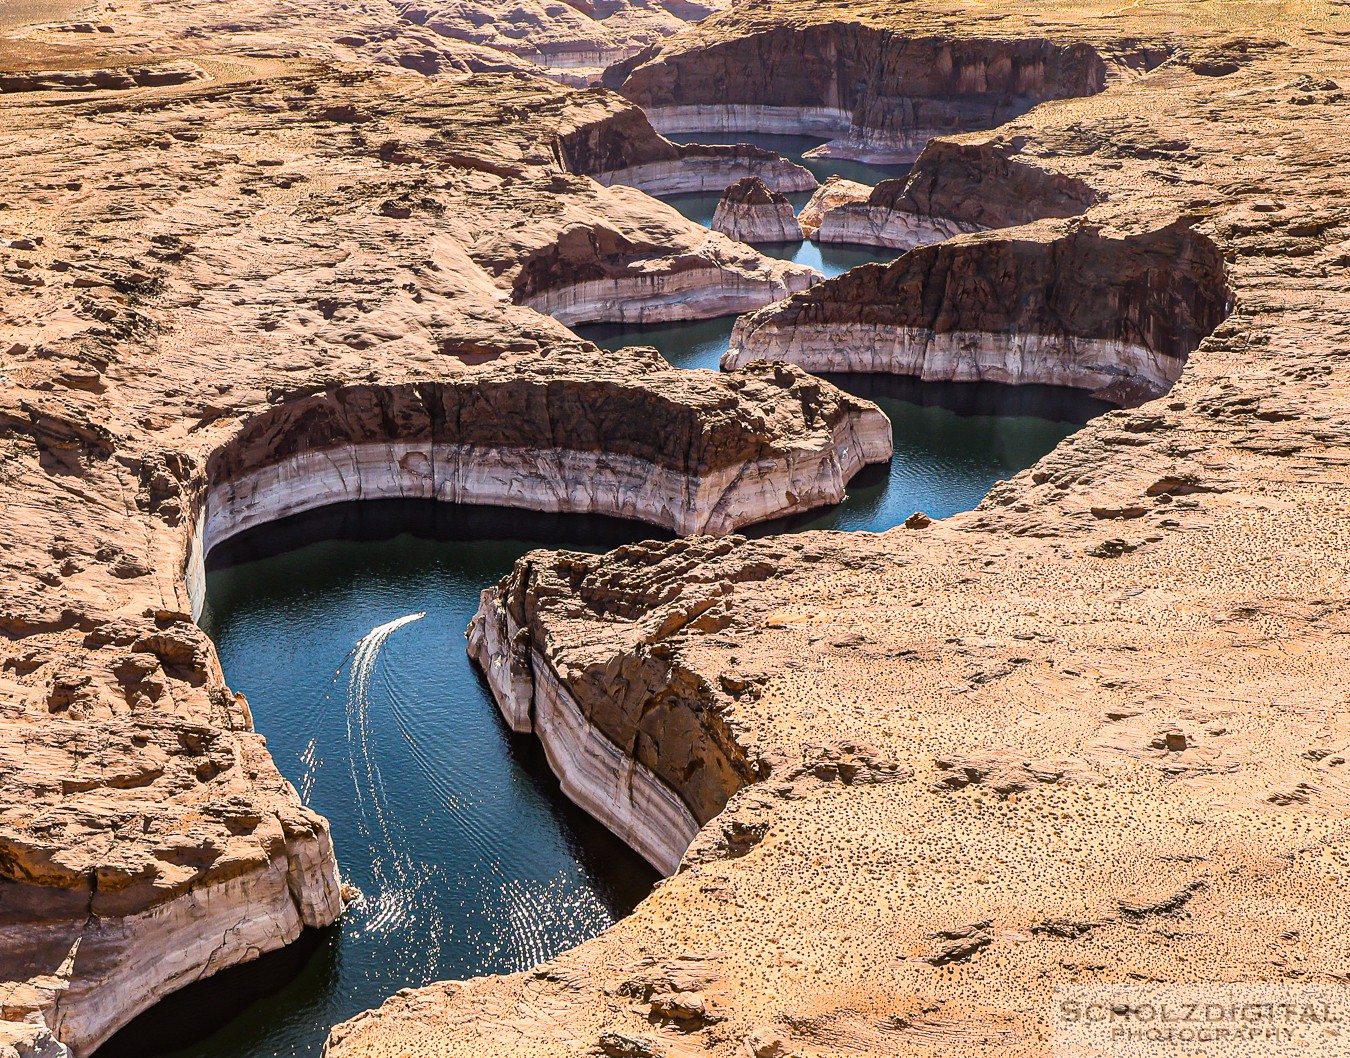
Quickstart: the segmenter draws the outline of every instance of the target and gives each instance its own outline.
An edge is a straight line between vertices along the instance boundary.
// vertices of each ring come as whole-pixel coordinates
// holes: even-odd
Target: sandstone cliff
[[[758,177],[748,177],[727,188],[717,206],[712,223],[713,230],[720,232],[735,240],[749,244],[793,242],[802,240],[802,230],[792,205],[784,196],[772,191]]]
[[[967,232],[1018,225],[1045,218],[1066,218],[1084,213],[1103,197],[1084,180],[1047,169],[1035,159],[1019,157],[1019,144],[1000,135],[933,139],[923,150],[907,178],[881,181],[868,196],[827,208],[819,221],[818,241],[872,245],[905,250]]]
[[[896,34],[870,20],[865,6],[858,17],[831,20],[827,10],[798,19],[776,17],[772,8],[733,9],[609,69],[605,81],[645,109],[659,130],[668,131],[752,131],[823,135],[832,138],[824,153],[879,161],[912,161],[932,136],[996,127],[1044,100],[1089,96],[1103,90],[1111,73],[1161,59],[1131,43],[1103,53],[1082,40]]]
[[[647,522],[683,533],[723,534],[743,525],[842,500],[847,480],[865,465],[890,459],[890,425],[878,408],[785,365],[756,364],[736,377],[673,370],[654,350],[629,349],[598,359],[594,351],[560,352],[546,359],[485,367],[457,378],[399,385],[347,386],[295,398],[251,417],[237,435],[209,456],[189,571],[189,590],[201,590],[194,577],[210,547],[245,529],[324,505],[358,499],[420,498],[556,512],[597,513]]]
[[[760,358],[786,360],[816,371],[860,371],[911,375],[931,380],[1037,383],[1085,388],[1122,403],[1136,403],[1164,394],[1180,375],[1187,357],[1228,313],[1230,297],[1222,254],[1209,237],[1194,232],[1191,222],[1180,220],[1150,231],[1122,236],[1082,222],[1052,223],[964,237],[912,250],[889,265],[866,265],[737,321],[723,366],[729,370]]]
[[[588,115],[574,126],[560,130],[557,145],[558,158],[571,172],[588,175],[605,185],[626,184],[656,195],[719,190],[747,176],[756,176],[781,194],[815,189],[817,181],[807,168],[781,158],[777,153],[751,145],[676,145],[658,134],[638,106],[615,107],[613,95],[597,93],[607,103],[605,109]]]

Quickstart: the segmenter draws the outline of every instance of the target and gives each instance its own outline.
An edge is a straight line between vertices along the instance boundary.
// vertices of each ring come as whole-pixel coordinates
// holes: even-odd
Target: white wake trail
[[[348,764],[360,812],[360,823],[371,848],[373,870],[380,890],[375,902],[378,910],[367,928],[381,928],[398,921],[408,910],[410,890],[416,886],[413,867],[401,841],[396,840],[388,806],[385,786],[372,744],[374,735],[370,721],[370,688],[381,650],[394,632],[425,617],[425,612],[416,612],[379,625],[364,636],[353,652],[349,671],[347,705]]]

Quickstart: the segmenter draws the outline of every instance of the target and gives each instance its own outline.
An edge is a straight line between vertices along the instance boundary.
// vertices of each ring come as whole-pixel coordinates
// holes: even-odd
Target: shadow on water
[[[939,519],[975,507],[994,483],[1029,467],[1091,419],[1114,407],[1079,390],[1061,387],[983,383],[923,382],[916,378],[881,374],[833,374],[821,376],[850,393],[876,402],[891,420],[894,451],[890,464],[866,467],[850,481],[845,501],[834,507],[758,524],[743,530],[751,536],[819,529],[881,532],[898,526],[917,510]]]
[[[368,501],[324,508],[252,530],[211,552],[203,626],[216,642],[232,688],[247,695],[277,765],[310,805],[330,819],[344,878],[365,894],[336,928],[307,934],[303,945],[190,986],[124,1028],[100,1053],[181,1058],[317,1056],[331,1025],[378,1005],[398,989],[450,978],[523,970],[589,938],[632,910],[658,878],[645,862],[563,796],[536,739],[509,732],[465,651],[464,632],[482,590],[507,573],[516,559],[539,546],[599,552],[634,540],[670,537],[639,522],[416,501]]]

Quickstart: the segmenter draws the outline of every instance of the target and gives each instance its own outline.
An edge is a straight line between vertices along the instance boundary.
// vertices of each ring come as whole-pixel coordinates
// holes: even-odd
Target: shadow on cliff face
[[[940,381],[990,381],[1071,386],[1120,405],[1135,405],[1164,394],[1179,377],[1188,357],[1231,311],[1232,297],[1220,248],[1187,217],[1149,231],[1121,235],[1085,221],[1047,222],[1020,229],[971,235],[911,250],[889,265],[866,265],[739,320],[723,367],[733,368],[758,358],[783,359],[816,372],[880,372]]]
[[[845,138],[853,149],[914,156],[932,136],[995,128],[1047,100],[1088,96],[1103,91],[1113,72],[1152,70],[1168,56],[1165,49],[1125,43],[1108,57],[1084,42],[1059,43],[1044,39],[912,37],[857,23],[831,23],[803,27],[777,26],[718,41],[699,40],[683,51],[679,38],[609,67],[603,81],[646,109],[661,131],[697,131],[711,123],[727,131],[789,131],[771,124],[777,121],[796,122],[796,131],[814,131]]]

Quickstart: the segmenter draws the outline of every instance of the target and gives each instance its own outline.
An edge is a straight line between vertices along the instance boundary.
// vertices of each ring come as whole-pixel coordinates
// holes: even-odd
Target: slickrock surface
[[[1019,290],[1029,307],[1090,305],[1087,291],[1045,292],[1025,277],[1090,247],[1123,263],[1163,240],[1220,274],[1233,299],[1226,319],[1211,320],[1213,286],[1186,278],[1107,288],[1096,305],[1117,324],[1121,308],[1190,298],[1185,324],[1214,330],[1189,351],[1173,389],[1139,408],[1103,416],[965,515],[876,535],[813,534],[748,542],[733,538],[625,548],[604,558],[536,552],[503,584],[496,606],[521,616],[537,694],[541,679],[634,736],[635,751],[700,818],[713,811],[676,874],[632,915],[597,939],[529,973],[414,989],[334,1031],[328,1058],[431,1055],[1048,1056],[1051,987],[1078,982],[1237,980],[1342,983],[1350,954],[1347,839],[1350,640],[1346,618],[1350,352],[1350,143],[1342,133],[1350,116],[1350,10],[1271,5],[1041,6],[968,12],[921,1],[863,16],[897,32],[1077,39],[1103,50],[1115,34],[1173,54],[1145,77],[1122,78],[1099,96],[1042,107],[999,134],[1017,164],[1082,182],[1105,197],[1085,217],[966,237],[900,266],[898,275],[947,275],[917,292],[959,317]],[[809,25],[849,17],[844,8],[792,3],[740,10],[740,23],[793,19]],[[1160,352],[1170,339],[1141,313],[1131,340]],[[721,18],[696,33],[732,34]]]
[[[794,208],[785,196],[769,189],[759,177],[747,177],[727,188],[718,203],[712,223],[712,229],[744,243],[776,243],[801,241],[802,229],[797,220]]]
[[[861,183],[845,179],[836,175],[830,177],[815,192],[799,214],[798,219],[805,237],[815,239],[827,214],[849,204],[867,201],[873,192],[873,188]]]
[[[560,71],[556,76],[579,83],[599,78],[601,69],[725,5],[717,0],[489,0],[235,0],[219,10],[198,0],[128,0],[110,6],[52,3],[35,5],[30,24],[13,34],[11,48],[29,62],[43,54],[94,67],[110,63],[79,61],[80,53],[123,61],[168,52],[231,62],[220,53],[228,51],[232,59],[329,59],[394,67],[434,76],[454,76],[472,72]],[[228,67],[214,71],[229,77]]]
[[[25,1037],[26,1055],[53,1035],[80,1056],[167,991],[288,942],[339,913],[338,874],[326,822],[304,807],[274,767],[245,702],[226,688],[213,646],[191,620],[191,529],[264,466],[318,450],[351,454],[373,494],[391,479],[415,496],[469,481],[440,474],[453,442],[471,469],[496,452],[503,475],[481,487],[514,490],[529,472],[566,491],[567,452],[590,459],[576,491],[596,488],[597,454],[678,468],[680,488],[730,475],[722,494],[697,495],[731,526],[765,503],[777,510],[836,496],[859,459],[884,457],[885,420],[873,409],[791,369],[766,367],[742,379],[672,371],[650,353],[603,354],[517,300],[554,289],[538,262],[563,245],[574,268],[599,267],[622,280],[630,263],[624,248],[597,253],[584,232],[637,247],[634,269],[703,267],[711,277],[778,275],[752,251],[705,231],[633,189],[608,189],[564,169],[556,144],[570,130],[626,108],[603,91],[574,95],[540,79],[486,74],[455,83],[304,62],[286,68],[237,64],[234,79],[112,91],[90,98],[44,92],[7,94],[0,103],[0,153],[6,178],[0,200],[0,490],[7,513],[0,534],[0,1054]],[[322,474],[303,475],[286,500],[321,498]],[[669,496],[671,523],[689,514]],[[558,452],[530,462],[547,440]],[[465,410],[482,399],[476,428]],[[458,380],[482,371],[482,388]],[[503,381],[529,368],[528,383]]]

